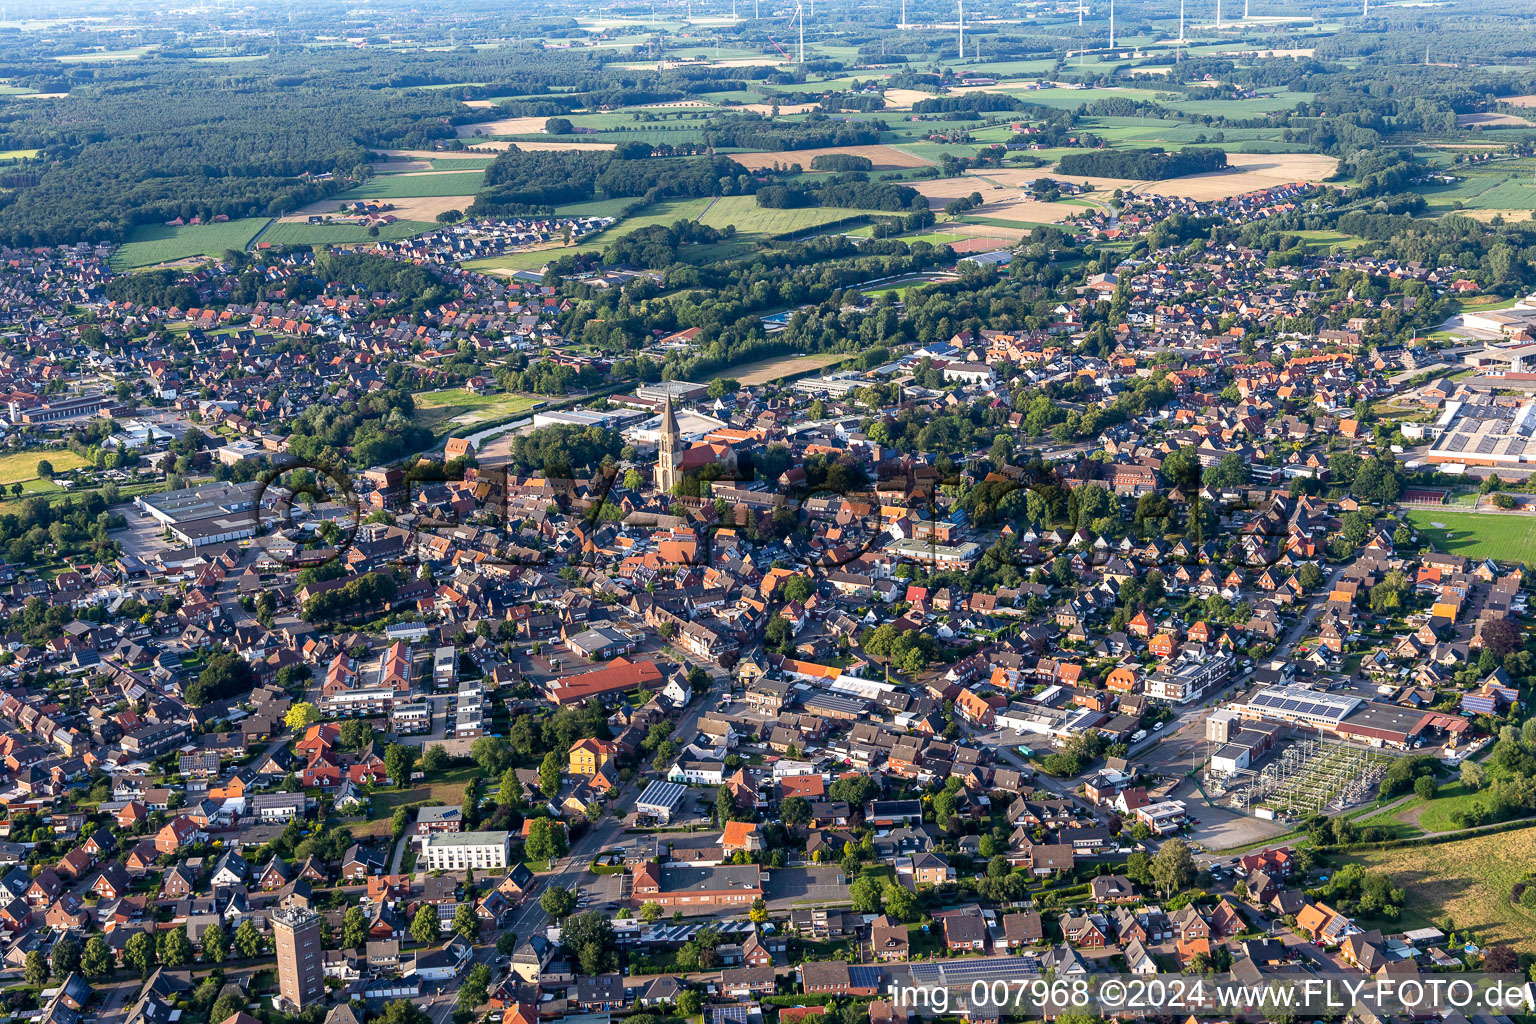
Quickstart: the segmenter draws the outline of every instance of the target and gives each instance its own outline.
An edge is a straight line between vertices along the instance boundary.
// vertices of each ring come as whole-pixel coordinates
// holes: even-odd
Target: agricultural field
[[[703,213],[711,201],[704,199],[662,201],[654,204],[639,214],[624,220],[587,240],[570,247],[560,246],[523,251],[496,257],[469,261],[464,264],[467,268],[489,272],[509,272],[519,270],[536,270],[565,254],[600,251],[617,238],[634,230],[656,224],[670,225],[678,220],[695,220]]]
[[[415,394],[415,422],[437,435],[445,435],[460,428],[473,427],[528,411],[539,399],[529,396],[514,394],[500,394],[482,395],[463,388]]]
[[[716,199],[697,220],[702,224],[719,229],[734,224],[739,234],[775,237],[793,234],[836,222],[869,215],[869,211],[839,208],[819,208],[775,209],[758,207],[753,196],[733,196]]]
[[[422,221],[403,220],[378,227],[378,235],[370,235],[368,226],[354,223],[313,224],[284,221],[274,223],[256,238],[257,243],[276,245],[335,245],[362,244],[374,241],[389,241],[412,237],[437,228],[438,224]]]
[[[114,253],[110,264],[114,270],[129,270],[198,257],[216,257],[228,250],[244,250],[254,237],[268,222],[268,218],[257,217],[197,225],[144,225],[135,229],[127,242]]]
[[[1408,895],[1399,927],[1444,926],[1447,921],[1465,934],[1469,929],[1478,943],[1504,942],[1523,952],[1536,952],[1536,914],[1508,902],[1509,887],[1536,861],[1536,824],[1529,828],[1432,845],[1348,854],[1341,860],[1387,873]]]
[[[1415,529],[1430,539],[1439,550],[1469,557],[1536,563],[1536,516],[1517,514],[1501,514],[1462,512],[1433,509],[1410,511],[1406,516]]]
[[[339,194],[335,197],[344,202],[362,199],[375,199],[386,200],[404,198],[461,196],[476,194],[484,178],[483,170],[456,172],[411,172],[378,176],[348,191]]]
[[[822,353],[802,356],[786,356],[763,360],[732,368],[728,374],[744,385],[761,385],[789,375],[800,374],[827,367],[848,358],[846,353]]]
[[[904,148],[900,149],[885,144],[826,149],[810,149],[782,152],[739,152],[732,155],[732,159],[751,170],[798,164],[809,172],[813,159],[819,155],[838,155],[861,156],[870,159],[874,170],[891,170],[927,166],[931,165],[931,161]]]

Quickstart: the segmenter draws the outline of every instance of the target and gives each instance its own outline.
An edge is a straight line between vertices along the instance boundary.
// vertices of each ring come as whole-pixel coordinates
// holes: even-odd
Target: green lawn
[[[114,270],[127,270],[201,256],[218,256],[227,250],[243,250],[268,221],[264,216],[207,224],[174,226],[160,225],[145,225],[134,229],[127,242],[118,248],[110,262]]]
[[[465,389],[453,389],[418,394],[414,396],[416,409],[415,418],[417,424],[426,427],[435,434],[444,434],[462,427],[469,428],[530,410],[539,399],[525,395],[505,394],[480,395]]]
[[[365,243],[371,241],[388,241],[411,237],[434,229],[438,225],[427,222],[403,220],[379,227],[377,236],[370,236],[368,227],[358,224],[312,224],[292,222],[275,223],[259,237],[258,242],[274,245],[339,245]]]
[[[0,485],[8,486],[13,483],[30,481],[38,478],[37,464],[44,460],[50,463],[56,473],[62,474],[89,464],[85,458],[67,449],[60,448],[19,452],[0,456]]]
[[[369,822],[350,826],[356,836],[388,835],[395,808],[413,803],[447,804],[458,805],[462,803],[466,785],[471,778],[482,774],[479,768],[471,766],[446,772],[435,778],[421,782],[407,789],[386,788],[374,791]]]
[[[339,194],[335,198],[345,201],[354,201],[360,199],[382,199],[469,196],[479,192],[484,176],[483,170],[437,173],[403,173],[377,176],[361,185]]]
[[[1414,527],[1429,538],[1439,550],[1475,558],[1491,558],[1502,561],[1536,563],[1536,516],[1461,512],[1434,509],[1409,511],[1407,517]]]

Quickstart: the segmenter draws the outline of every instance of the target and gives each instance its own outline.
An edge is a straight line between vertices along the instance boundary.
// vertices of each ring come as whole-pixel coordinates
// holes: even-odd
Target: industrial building
[[[1369,701],[1356,695],[1313,690],[1302,686],[1263,686],[1232,706],[1246,719],[1281,723],[1329,734],[1344,740],[1376,747],[1407,749],[1418,746],[1431,737],[1443,737],[1453,746],[1470,726],[1462,716]]]
[[[173,491],[141,495],[135,499],[136,507],[167,527],[181,543],[194,548],[255,537],[261,522],[258,507],[264,485],[260,480],[243,483],[217,482]]]
[[[1437,435],[1427,457],[1428,463],[1505,467],[1536,464],[1536,398],[1516,404],[1509,400],[1488,399],[1483,401],[1449,402],[1433,426],[1424,431],[1426,436]]]

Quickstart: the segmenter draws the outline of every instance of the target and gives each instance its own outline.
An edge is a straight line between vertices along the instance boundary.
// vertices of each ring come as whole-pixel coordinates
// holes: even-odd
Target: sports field
[[[414,418],[418,425],[424,426],[437,435],[463,427],[471,427],[528,411],[538,399],[528,396],[512,394],[480,395],[466,389],[453,389],[418,394],[414,396],[416,412]]]
[[[1408,511],[1407,518],[1420,533],[1428,537],[1442,551],[1474,558],[1491,558],[1502,561],[1536,563],[1536,515],[1459,512],[1434,509]]]
[[[1436,845],[1354,853],[1343,859],[1389,873],[1394,884],[1409,893],[1398,927],[1405,929],[1429,925],[1444,927],[1447,920],[1464,935],[1469,934],[1480,944],[1504,942],[1523,952],[1536,952],[1536,914],[1508,901],[1509,886],[1536,861],[1536,826]]]
[[[269,220],[263,216],[208,224],[172,226],[162,225],[144,225],[135,229],[126,243],[115,252],[110,262],[114,270],[127,270],[201,256],[218,256],[227,250],[242,250]]]

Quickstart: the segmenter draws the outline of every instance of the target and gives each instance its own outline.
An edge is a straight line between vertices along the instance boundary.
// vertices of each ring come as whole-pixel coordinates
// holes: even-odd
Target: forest
[[[630,148],[594,153],[571,151],[520,151],[515,146],[503,151],[485,172],[484,186],[467,212],[471,217],[494,217],[546,212],[554,206],[590,200],[599,192],[610,198],[646,197],[648,201],[663,198],[694,198],[751,191],[754,183],[744,167],[724,156],[666,158],[630,155]]]
[[[1226,152],[1212,148],[1188,148],[1171,154],[1157,149],[1133,150],[1100,150],[1063,154],[1058,163],[1058,172],[1064,176],[1086,176],[1146,180],[1159,180],[1225,169],[1228,163]]]

